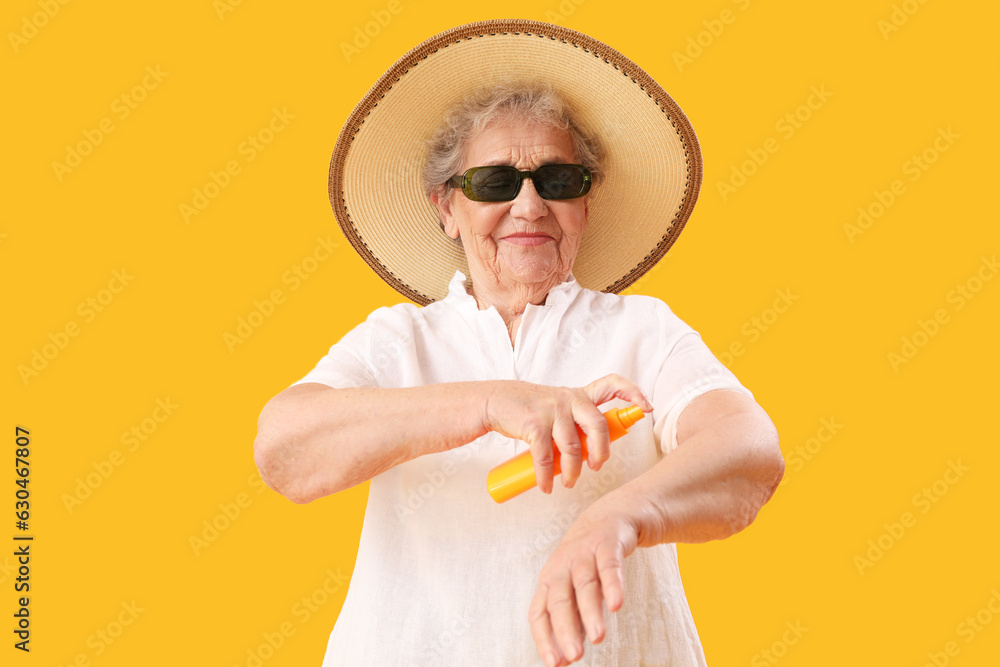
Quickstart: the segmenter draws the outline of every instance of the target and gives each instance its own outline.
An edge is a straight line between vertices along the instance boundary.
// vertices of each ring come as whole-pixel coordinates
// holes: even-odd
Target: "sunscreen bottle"
[[[488,473],[487,488],[492,498],[498,503],[502,503],[537,485],[530,449],[495,467]],[[627,433],[630,427],[645,416],[641,408],[634,405],[624,408],[612,409],[604,413],[609,429],[610,440],[614,441]],[[577,426],[582,448],[581,456],[585,462],[588,455],[586,434]],[[561,471],[559,450],[554,447],[553,476],[559,475]]]

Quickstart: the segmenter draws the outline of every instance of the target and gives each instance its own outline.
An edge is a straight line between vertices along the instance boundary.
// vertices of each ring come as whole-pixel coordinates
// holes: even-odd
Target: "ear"
[[[460,234],[459,228],[452,210],[453,196],[443,197],[448,191],[443,187],[429,194],[431,202],[438,210],[439,216],[443,229],[448,236],[454,239],[458,239]]]

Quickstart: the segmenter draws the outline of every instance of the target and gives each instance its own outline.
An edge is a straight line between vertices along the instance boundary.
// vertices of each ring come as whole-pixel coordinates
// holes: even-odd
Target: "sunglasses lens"
[[[521,173],[513,166],[488,166],[469,169],[462,179],[464,186],[463,190],[468,198],[475,201],[490,202],[510,201],[516,198],[521,182]],[[563,200],[581,197],[589,191],[591,183],[591,174],[584,166],[572,164],[541,165],[531,176],[534,186],[540,197],[547,200]]]
[[[518,171],[512,167],[497,166],[499,167],[490,167],[474,168],[468,175],[468,185],[466,189],[467,196],[471,193],[470,198],[479,201],[493,202],[500,201],[508,201],[513,199],[520,182],[520,177]]]
[[[540,196],[545,199],[554,200],[570,199],[580,197],[589,190],[589,172],[580,165],[561,164],[543,166],[536,170],[533,181]]]

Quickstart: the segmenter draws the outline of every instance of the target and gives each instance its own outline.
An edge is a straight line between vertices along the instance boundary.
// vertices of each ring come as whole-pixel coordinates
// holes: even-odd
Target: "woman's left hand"
[[[619,513],[600,509],[598,505],[593,505],[584,512],[570,528],[542,568],[536,592],[529,609],[529,618],[532,634],[539,654],[548,666],[567,665],[580,659],[584,652],[584,635],[593,645],[602,641],[605,634],[604,605],[613,612],[621,608],[624,601],[624,561],[637,547],[638,527],[627,517]]]

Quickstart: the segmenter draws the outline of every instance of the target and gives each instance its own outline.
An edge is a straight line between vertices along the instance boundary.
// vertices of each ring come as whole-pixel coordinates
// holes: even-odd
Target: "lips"
[[[541,233],[518,233],[506,236],[500,240],[517,245],[526,246],[535,246],[540,245],[552,239],[549,235]]]

